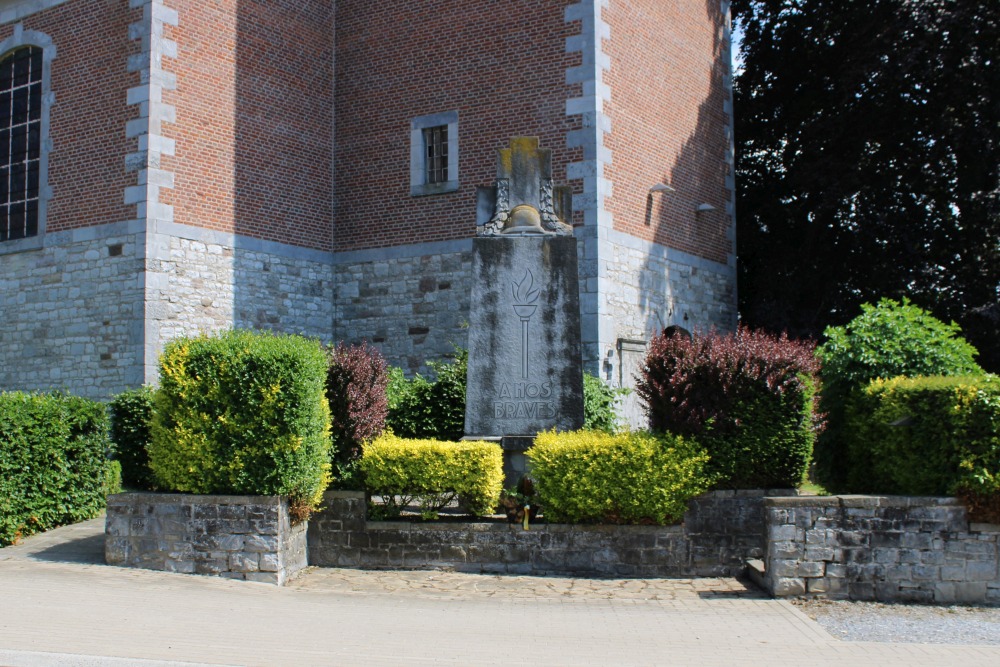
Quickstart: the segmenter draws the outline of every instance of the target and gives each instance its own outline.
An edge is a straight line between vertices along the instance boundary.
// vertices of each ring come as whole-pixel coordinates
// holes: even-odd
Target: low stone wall
[[[110,565],[209,575],[281,585],[307,564],[307,523],[292,525],[289,515],[287,500],[277,497],[245,496],[208,496],[176,494],[126,493],[108,497],[105,545],[105,561]]]
[[[999,604],[1000,594],[1000,525],[969,524],[963,504],[952,498],[843,496],[825,497],[767,498],[765,504],[768,538],[764,582],[776,597],[807,595],[841,599],[911,602]]]
[[[482,572],[529,574],[588,574],[608,576],[730,576],[742,571],[747,558],[763,556],[766,541],[763,526],[764,491],[713,492],[694,500],[682,526],[634,526],[535,524],[526,532],[520,525],[494,522],[467,523],[367,522],[364,494],[336,491],[325,494],[323,509],[312,517],[309,535],[309,563],[314,566],[376,568],[440,568]]]

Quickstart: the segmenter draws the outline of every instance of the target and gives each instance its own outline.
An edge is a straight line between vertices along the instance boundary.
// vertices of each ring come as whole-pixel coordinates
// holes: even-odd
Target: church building
[[[584,367],[616,384],[629,385],[649,338],[671,325],[688,330],[731,329],[736,325],[735,238],[729,0],[104,0],[0,0],[0,390],[60,389],[98,399],[156,379],[158,353],[174,337],[232,327],[273,329],[332,341],[373,342],[393,364],[415,372],[467,342],[472,244],[478,222],[477,187],[494,184],[498,152],[514,137],[536,137],[551,153],[553,181],[572,188],[572,225],[578,248]]]

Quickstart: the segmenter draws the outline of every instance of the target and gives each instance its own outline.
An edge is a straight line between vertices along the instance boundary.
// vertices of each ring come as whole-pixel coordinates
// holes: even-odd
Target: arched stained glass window
[[[42,86],[43,50],[35,46],[26,46],[7,53],[0,61],[0,242],[36,236],[39,230],[39,203],[42,114]]]

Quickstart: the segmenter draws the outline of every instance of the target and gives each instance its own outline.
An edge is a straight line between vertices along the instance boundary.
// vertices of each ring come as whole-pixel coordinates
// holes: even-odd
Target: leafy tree
[[[965,0],[733,0],[734,19],[743,32],[742,63],[735,91],[741,312],[747,324],[803,336],[817,336],[827,324],[844,324],[862,303],[884,296],[909,298],[945,320],[957,320],[982,354],[981,365],[1000,371],[1000,141],[1000,14],[991,3]]]

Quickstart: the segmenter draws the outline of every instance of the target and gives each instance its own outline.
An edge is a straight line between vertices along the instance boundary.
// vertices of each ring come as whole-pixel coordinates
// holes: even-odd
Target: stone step
[[[765,572],[765,565],[763,561],[759,559],[747,559],[745,567],[745,575],[755,584],[767,592],[768,588],[766,583]]]

